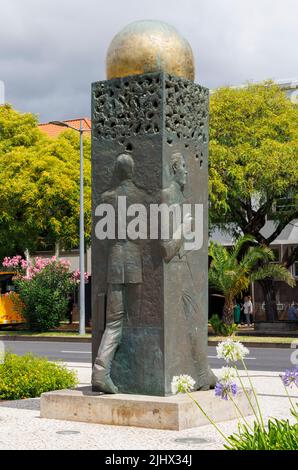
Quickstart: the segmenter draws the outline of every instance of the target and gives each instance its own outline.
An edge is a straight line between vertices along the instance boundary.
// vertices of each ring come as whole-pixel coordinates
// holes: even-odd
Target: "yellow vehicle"
[[[13,324],[24,323],[24,319],[21,313],[21,308],[14,302],[18,298],[18,294],[14,290],[13,280],[14,272],[2,271],[4,272],[0,272],[0,325],[6,325]]]

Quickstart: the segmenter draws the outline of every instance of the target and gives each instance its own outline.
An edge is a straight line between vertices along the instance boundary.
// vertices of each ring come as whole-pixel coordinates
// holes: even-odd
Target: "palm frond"
[[[231,256],[234,260],[237,260],[238,256],[239,256],[240,252],[244,245],[255,240],[253,236],[249,235],[245,235],[237,240],[235,245],[232,251]]]
[[[257,267],[257,263],[260,261],[266,262],[270,261],[274,259],[274,254],[271,249],[265,246],[259,246],[255,247],[250,247],[247,252],[244,256],[240,263],[243,267],[245,266],[248,270],[252,270]]]
[[[217,289],[226,296],[235,297],[248,289],[250,282],[270,278],[285,282],[291,286],[295,286],[295,281],[293,277],[287,269],[280,265],[269,263],[275,258],[271,249],[265,246],[250,246],[240,261],[237,258],[243,245],[248,242],[252,242],[254,238],[250,236],[245,236],[238,240],[234,249],[231,254],[224,246],[217,243],[211,242],[209,249],[209,254],[212,258],[209,271],[209,282],[211,286]],[[263,266],[259,266],[262,262]]]
[[[265,279],[272,279],[285,282],[291,287],[295,287],[296,283],[295,279],[289,271],[283,266],[279,264],[271,264],[271,263],[264,266],[251,274],[251,281],[257,281]]]

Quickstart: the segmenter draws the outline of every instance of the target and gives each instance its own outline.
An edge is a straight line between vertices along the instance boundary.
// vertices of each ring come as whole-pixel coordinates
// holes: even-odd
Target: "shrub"
[[[2,262],[3,268],[14,271],[16,275],[14,279],[16,287],[19,297],[14,299],[17,307],[25,319],[30,329],[44,331],[59,326],[60,321],[65,319],[68,309],[70,296],[76,285],[80,283],[80,271],[71,272],[70,267],[70,262],[62,259],[57,259],[55,255],[51,258],[45,258],[37,257],[30,262],[18,255],[11,257],[5,257]],[[88,273],[84,273],[85,282],[88,282]]]
[[[237,324],[233,323],[232,325],[227,325],[223,323],[223,335],[226,336],[232,336],[237,330]]]
[[[50,362],[45,358],[37,357],[29,353],[23,356],[18,356],[11,353],[5,353],[4,361],[0,366],[0,399],[11,400],[38,397],[44,392],[74,387],[78,384],[76,373],[67,369],[65,365]]]
[[[245,426],[236,434],[229,436],[230,446],[225,445],[226,449],[231,450],[298,450],[298,423],[290,424],[288,420],[281,420],[275,419],[273,420],[268,420],[267,429],[263,430],[259,424],[255,423],[254,426],[253,432],[249,431]]]
[[[53,261],[45,266],[33,276],[29,278],[23,277],[18,277],[15,282],[20,301],[22,305],[22,314],[26,321],[29,328],[33,330],[46,331],[51,328],[59,327],[60,321],[64,320],[67,314],[69,305],[69,298],[74,289],[75,281],[67,266],[58,261]]]
[[[221,335],[222,327],[222,322],[218,315],[217,314],[213,314],[209,320],[209,324],[210,323],[213,330],[214,334],[219,335]]]
[[[231,325],[228,325],[223,322],[217,314],[213,314],[209,320],[210,323],[213,330],[216,335],[229,336],[233,335],[236,330],[237,330],[237,326],[235,323]]]

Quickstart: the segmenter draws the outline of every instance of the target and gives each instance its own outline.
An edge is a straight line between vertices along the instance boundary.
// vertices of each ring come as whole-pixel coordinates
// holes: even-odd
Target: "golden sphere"
[[[191,47],[187,40],[180,36],[176,29],[172,26],[166,23],[152,20],[135,21],[128,25],[114,37],[108,49],[106,61],[107,78],[109,79],[152,72],[163,71],[169,74],[194,81],[195,72],[194,59]]]

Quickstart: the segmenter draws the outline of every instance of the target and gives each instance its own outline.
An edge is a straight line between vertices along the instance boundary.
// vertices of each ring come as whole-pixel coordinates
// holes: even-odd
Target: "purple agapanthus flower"
[[[284,375],[281,376],[281,378],[283,382],[286,387],[290,386],[291,387],[294,383],[298,388],[298,366],[296,366],[295,369],[287,370],[285,371]]]
[[[237,387],[236,383],[230,382],[217,382],[215,386],[215,395],[220,397],[225,400],[228,400],[228,395],[231,394],[234,396],[236,396],[237,392]]]

